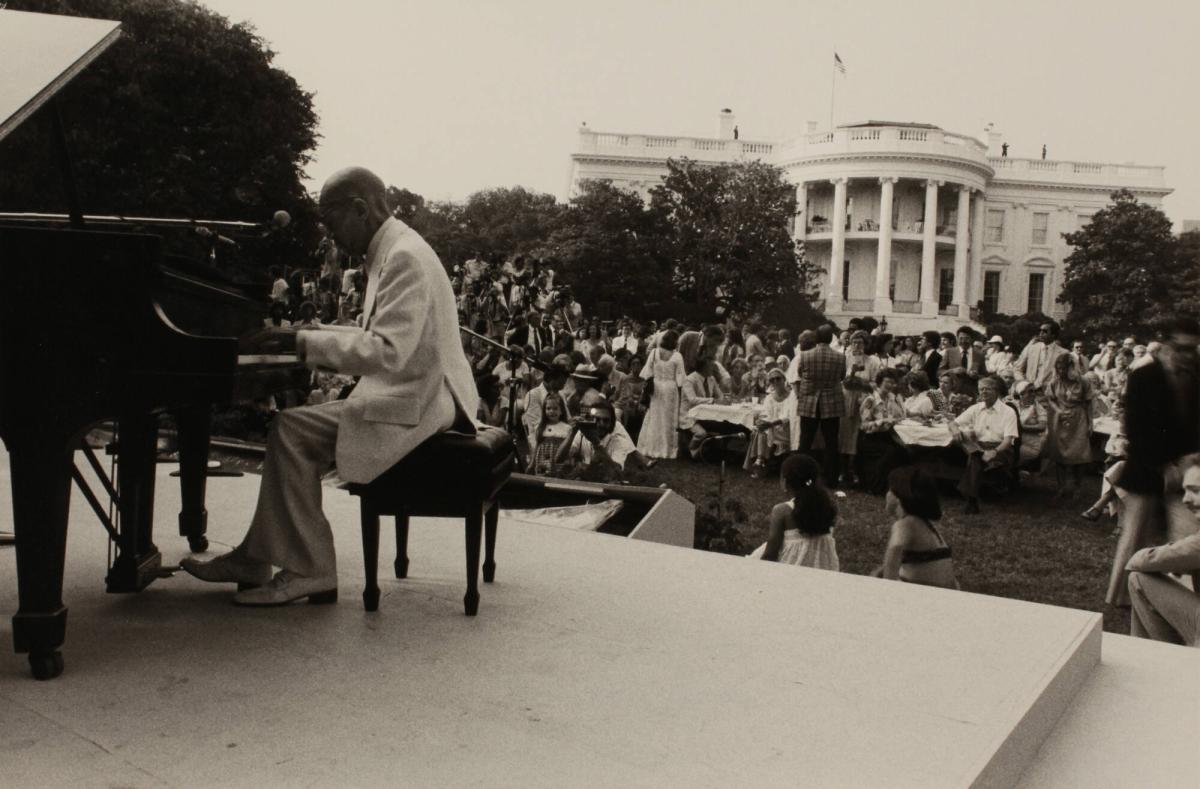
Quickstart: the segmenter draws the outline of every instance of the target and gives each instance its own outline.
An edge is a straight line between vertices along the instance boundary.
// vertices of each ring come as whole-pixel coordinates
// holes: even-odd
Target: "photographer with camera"
[[[623,472],[626,458],[636,451],[633,441],[623,427],[617,422],[612,404],[602,399],[592,405],[583,413],[571,420],[572,430],[559,449],[555,459],[555,464],[568,466],[571,470],[571,476],[585,476],[590,479],[618,480]]]

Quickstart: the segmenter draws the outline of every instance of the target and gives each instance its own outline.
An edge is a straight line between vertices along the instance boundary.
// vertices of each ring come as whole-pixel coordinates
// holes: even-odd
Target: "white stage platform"
[[[231,591],[176,574],[131,597],[103,593],[106,539],[80,495],[73,500],[64,599],[70,610],[63,677],[44,684],[30,679],[25,658],[12,653],[10,616],[17,607],[13,548],[0,551],[0,786],[23,786],[890,786],[1194,786],[1200,659],[1195,651],[1105,636],[1102,661],[1099,617],[1091,613],[751,561],[616,537],[500,521],[496,583],[483,585],[478,618],[463,616],[463,527],[452,521],[415,520],[410,534],[410,578],[390,578],[392,541],[383,539],[381,611],[364,613],[357,501],[330,489],[327,508],[336,531],[342,596],[338,605],[255,610],[230,606]],[[239,540],[252,509],[258,477],[209,480],[210,533],[216,551]],[[160,465],[157,542],[168,564],[185,555],[186,542],[174,534],[179,486]],[[11,520],[6,456],[0,469],[0,513]]]

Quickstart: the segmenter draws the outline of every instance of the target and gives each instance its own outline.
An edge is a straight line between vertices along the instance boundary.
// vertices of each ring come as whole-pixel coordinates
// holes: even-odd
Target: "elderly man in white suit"
[[[337,575],[332,530],[321,509],[321,477],[335,464],[340,479],[361,484],[378,477],[433,434],[451,429],[473,431],[478,398],[472,372],[459,339],[456,307],[450,282],[436,254],[419,235],[389,214],[383,181],[365,168],[349,168],[332,175],[321,190],[320,215],[340,247],[354,255],[365,255],[366,286],[362,326],[326,326],[263,330],[255,344],[258,352],[295,352],[308,366],[361,377],[348,399],[286,410],[278,414],[270,433],[257,506],[246,537],[233,551],[208,562],[185,559],[182,568],[202,580],[251,586],[236,595],[233,602],[244,605],[280,605],[307,597],[311,603],[336,601]],[[282,568],[272,578],[272,566]]]

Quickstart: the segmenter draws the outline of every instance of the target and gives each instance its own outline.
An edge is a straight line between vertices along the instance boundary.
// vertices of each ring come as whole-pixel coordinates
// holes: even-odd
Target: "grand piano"
[[[238,338],[260,328],[267,313],[266,291],[220,271],[209,262],[169,256],[162,236],[118,220],[88,221],[75,195],[55,94],[118,38],[120,23],[0,10],[0,52],[9,68],[0,74],[0,140],[24,121],[46,123],[48,139],[60,148],[70,212],[62,224],[45,217],[12,217],[0,222],[0,432],[10,458],[19,606],[12,623],[15,650],[28,655],[34,677],[49,680],[62,672],[67,613],[62,597],[69,499],[73,481],[80,484],[117,546],[105,583],[109,592],[138,592],[160,575],[161,558],[153,538],[153,504],[159,417],[169,411],[177,424],[182,502],[178,528],[194,551],[207,548],[205,492],[212,407],[304,386],[308,374],[294,357],[239,356]],[[108,519],[75,464],[79,456],[99,465],[82,440],[92,426],[110,419],[117,426],[111,447],[117,472],[102,492],[115,502],[116,518]],[[155,228],[151,220],[135,224]]]

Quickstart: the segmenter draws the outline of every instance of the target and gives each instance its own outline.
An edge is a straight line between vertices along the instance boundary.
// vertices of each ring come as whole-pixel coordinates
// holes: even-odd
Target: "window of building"
[[[1044,307],[1045,273],[1031,273],[1029,277],[1029,285],[1027,307],[1027,313],[1043,312]]]
[[[986,219],[986,241],[989,243],[1002,243],[1004,239],[1004,210],[988,209]]]
[[[842,297],[843,301],[848,300],[849,298],[850,261],[849,259],[845,259],[843,264],[842,285]]]
[[[939,285],[939,295],[938,300],[939,308],[944,308],[950,305],[953,299],[954,275],[954,270],[951,268],[944,268],[940,270]]]
[[[983,308],[986,313],[996,314],[999,312],[1000,276],[1000,271],[988,271],[984,273],[983,290]]]
[[[1034,212],[1032,216],[1032,243],[1035,245],[1047,245],[1049,213],[1045,212]]]

